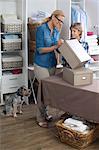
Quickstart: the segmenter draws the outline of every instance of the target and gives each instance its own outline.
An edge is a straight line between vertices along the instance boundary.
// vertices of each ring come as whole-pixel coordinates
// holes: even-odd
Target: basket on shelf
[[[59,137],[61,141],[62,142],[70,145],[71,146],[72,146],[76,148],[81,149],[86,147],[90,144],[96,139],[95,134],[95,128],[94,124],[93,126],[88,132],[83,134],[82,132],[77,132],[79,131],[74,130],[63,125],[63,119],[59,120],[56,124],[56,126],[58,133]]]
[[[3,32],[15,33],[19,32],[18,33],[22,32],[22,24],[20,23],[21,24],[16,24],[10,23],[8,24],[4,23],[6,24],[2,24],[2,28]]]
[[[3,69],[16,68],[24,66],[23,65],[22,57],[20,56],[3,56],[2,61],[2,67]]]
[[[17,50],[21,50],[21,38],[17,39],[2,39],[3,52],[4,51]]]

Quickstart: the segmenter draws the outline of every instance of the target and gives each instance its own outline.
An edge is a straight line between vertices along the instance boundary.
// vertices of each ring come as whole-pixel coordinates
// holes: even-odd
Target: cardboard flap
[[[82,46],[77,39],[73,39],[71,40],[66,40],[59,49],[59,50],[62,55],[67,61],[71,67],[72,68],[74,69],[75,68],[79,67],[84,66],[85,63],[91,59],[91,58]]]

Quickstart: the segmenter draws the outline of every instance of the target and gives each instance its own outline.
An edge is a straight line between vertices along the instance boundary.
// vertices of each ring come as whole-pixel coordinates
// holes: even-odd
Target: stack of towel
[[[22,21],[19,19],[18,19],[16,14],[3,14],[2,17],[2,23],[5,24],[22,24]]]
[[[89,127],[82,122],[82,121],[71,118],[66,119],[63,123],[63,126],[70,128],[73,130],[75,130],[83,133],[87,133],[89,128]]]
[[[88,43],[89,47],[89,50],[88,51],[90,55],[95,55],[99,54],[99,47],[98,42],[97,35],[94,34],[94,35],[87,36],[87,39],[86,39]]]

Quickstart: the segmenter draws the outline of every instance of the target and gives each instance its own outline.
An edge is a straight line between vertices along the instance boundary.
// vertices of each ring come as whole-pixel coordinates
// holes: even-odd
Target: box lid
[[[67,68],[73,72],[73,74],[77,75],[86,74],[90,74],[94,72],[90,69],[82,67],[74,69],[71,69]],[[66,67],[65,66],[65,68],[66,68]]]
[[[77,39],[73,39],[71,40],[65,40],[61,47],[60,46],[59,50],[63,57],[64,57],[71,67],[71,68],[75,68],[79,67],[84,66],[85,63],[88,62],[91,58],[82,46]]]

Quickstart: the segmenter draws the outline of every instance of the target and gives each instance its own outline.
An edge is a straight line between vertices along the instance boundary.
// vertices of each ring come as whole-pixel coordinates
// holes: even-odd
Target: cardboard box
[[[81,85],[83,85],[92,84],[93,78],[93,74],[92,70],[91,70],[87,68],[82,67],[75,69],[71,69],[64,67],[63,72],[63,79],[69,83],[76,86]]]
[[[72,39],[74,40],[68,40],[64,41],[64,42],[60,48],[59,49],[59,50],[62,55],[67,61],[69,65],[70,65],[72,69],[79,67],[84,66],[85,63],[91,59],[91,57],[90,57],[82,46],[77,39]]]

